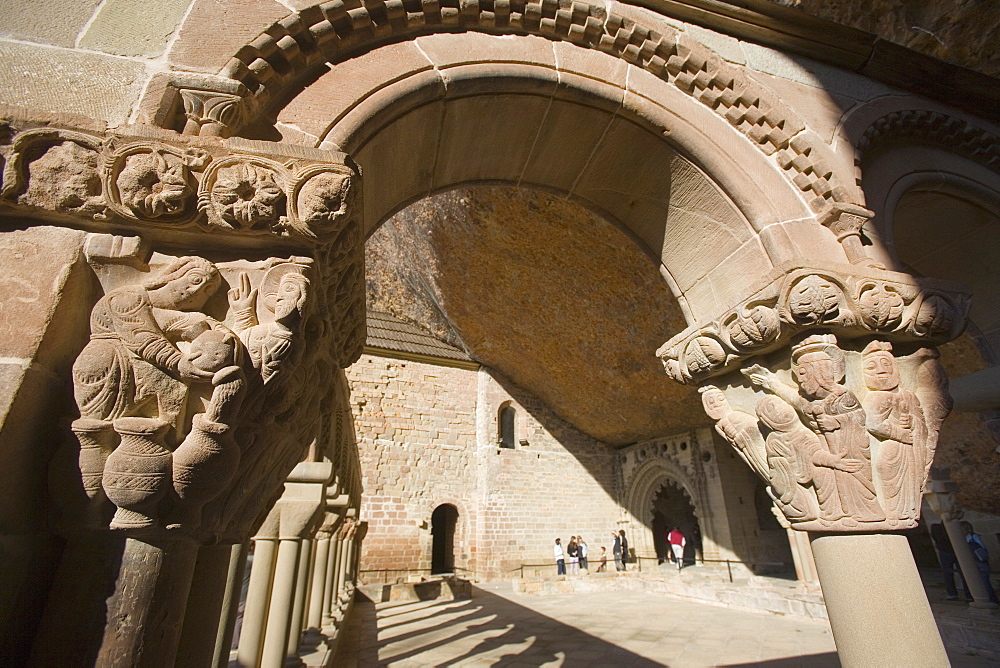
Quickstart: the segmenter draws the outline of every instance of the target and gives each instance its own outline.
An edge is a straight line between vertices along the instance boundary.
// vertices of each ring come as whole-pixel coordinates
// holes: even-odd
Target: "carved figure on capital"
[[[259,371],[265,385],[274,377],[282,363],[291,352],[294,334],[302,319],[309,288],[309,280],[305,274],[306,267],[300,264],[288,262],[275,265],[266,272],[259,289],[252,289],[250,279],[246,272],[241,272],[239,285],[229,291],[229,299],[235,315],[235,328],[248,352],[254,368]],[[263,322],[257,317],[261,306],[266,316]]]
[[[707,385],[700,388],[704,410],[709,417],[716,421],[715,430],[732,445],[743,460],[759,475],[766,480],[769,476],[764,440],[757,426],[757,419],[749,413],[733,409],[722,390],[713,385]]]
[[[848,528],[857,527],[859,523],[873,523],[885,521],[886,516],[878,501],[874,484],[865,411],[857,397],[843,383],[846,374],[844,354],[833,335],[810,335],[792,347],[792,373],[799,387],[794,388],[787,385],[771,372],[760,365],[753,365],[743,370],[743,374],[754,384],[775,395],[797,410],[811,431],[818,436],[827,451],[836,456],[862,463],[855,471],[839,471],[836,477],[837,488],[844,517],[841,523]]]
[[[917,517],[921,497],[927,452],[926,443],[927,432],[923,413],[917,395],[900,386],[900,374],[890,343],[874,340],[867,345],[863,352],[863,378],[870,392],[864,398],[867,431],[879,441],[877,468],[882,489],[882,499],[891,525],[902,519]]]
[[[199,257],[188,256],[172,259],[157,275],[140,284],[129,284],[111,290],[98,300],[91,313],[91,338],[73,365],[74,392],[81,417],[71,425],[81,445],[79,460],[85,491],[93,503],[100,504],[103,492],[118,508],[112,527],[123,528],[152,526],[157,520],[156,506],[167,491],[172,473],[172,448],[186,429],[186,410],[191,386],[204,385],[213,388],[204,422],[231,412],[234,378],[243,374],[238,369],[239,342],[223,325],[200,311],[222,282],[216,265]],[[186,353],[177,345],[189,341]]]

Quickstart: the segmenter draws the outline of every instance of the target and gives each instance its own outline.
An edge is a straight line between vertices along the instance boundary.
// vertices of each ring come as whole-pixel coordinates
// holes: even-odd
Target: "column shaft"
[[[198,553],[198,544],[185,539],[151,538],[127,538],[120,571],[114,592],[107,602],[107,621],[104,638],[98,655],[97,666],[113,666],[174,667],[177,654],[187,602]]]
[[[300,641],[302,636],[305,613],[305,607],[308,600],[308,592],[310,581],[310,564],[312,556],[313,541],[309,538],[301,540],[293,604],[287,644],[287,656],[293,656],[297,655]]]
[[[277,545],[277,538],[254,539],[255,546],[246,603],[239,641],[237,657],[239,665],[248,668],[255,668],[259,666],[265,626],[269,609]]]
[[[271,594],[271,602],[268,612],[261,658],[261,665],[267,667],[283,665],[285,657],[295,591],[296,576],[298,567],[300,540],[296,538],[281,538],[279,541]]]
[[[327,536],[323,536],[316,541],[316,545],[312,578],[306,623],[307,628],[322,629],[323,605],[326,598],[330,545],[331,539]]]
[[[215,644],[213,668],[224,668],[228,666],[240,601],[242,597],[249,546],[249,542],[231,546],[230,562],[225,594],[221,611],[222,615]]]
[[[958,521],[951,519],[941,518],[956,556],[960,568],[974,600],[971,606],[985,609],[995,607],[990,601],[989,596],[974,558]]]
[[[826,534],[810,533],[812,548],[841,664],[848,668],[856,666],[948,666],[949,662],[906,539],[900,534]]]
[[[217,544],[199,548],[191,589],[189,595],[177,660],[178,665],[187,666],[202,666],[211,665],[220,623],[225,623],[222,613],[231,559],[231,544]]]

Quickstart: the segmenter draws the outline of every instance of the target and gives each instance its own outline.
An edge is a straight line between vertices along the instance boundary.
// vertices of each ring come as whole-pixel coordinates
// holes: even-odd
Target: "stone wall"
[[[597,553],[601,538],[615,528],[619,510],[616,501],[614,455],[609,447],[584,435],[561,420],[537,400],[490,372],[439,366],[418,362],[366,355],[349,369],[365,492],[361,517],[369,526],[361,558],[361,570],[431,568],[431,514],[436,507],[447,502],[458,510],[455,546],[455,567],[472,571],[479,577],[499,577],[524,563],[550,563],[552,541],[558,535],[567,543],[570,534],[582,534]],[[499,410],[508,404],[517,410],[516,449],[497,448]]]

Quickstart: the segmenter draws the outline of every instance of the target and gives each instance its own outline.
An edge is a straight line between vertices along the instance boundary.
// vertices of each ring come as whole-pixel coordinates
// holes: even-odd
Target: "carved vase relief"
[[[714,384],[701,387],[706,413],[716,421],[716,429],[769,485],[769,494],[794,529],[816,531],[864,531],[907,528],[917,525],[922,490],[933,456],[938,426],[948,411],[947,382],[933,349],[923,347],[908,355],[899,355],[890,342],[876,339],[844,349],[833,334],[810,334],[791,346],[789,372],[775,372],[760,364],[745,364],[741,371],[744,381],[732,380],[725,392]],[[818,299],[825,309],[834,302]]]

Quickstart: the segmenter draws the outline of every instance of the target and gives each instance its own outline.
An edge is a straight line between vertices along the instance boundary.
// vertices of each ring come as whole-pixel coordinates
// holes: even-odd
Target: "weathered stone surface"
[[[496,369],[549,405],[558,415],[591,436],[615,445],[705,424],[695,395],[666,380],[653,354],[664,333],[679,331],[684,325],[676,303],[654,265],[636,246],[607,222],[563,200],[535,192],[493,189],[464,189],[437,196],[406,209],[384,225],[368,243],[369,302],[372,308],[396,313],[467,349],[473,357]]]
[[[133,103],[138,99],[146,79],[145,67],[137,62],[91,53],[59,49],[37,49],[29,45],[0,41],[0,103],[51,113],[71,113],[105,121],[113,125],[125,123]]]
[[[348,370],[365,492],[360,518],[370,526],[361,554],[365,570],[431,568],[432,512],[439,504],[450,503],[458,511],[454,550],[455,566],[475,572],[478,577],[509,577],[510,570],[524,563],[549,563],[553,537],[582,533],[591,543],[593,552],[618,518],[619,507],[613,502],[616,476],[613,449],[583,434],[553,414],[542,402],[506,380],[483,371],[436,366],[425,363],[366,355]],[[516,449],[497,448],[498,416],[501,406],[513,406],[516,411]]]
[[[8,2],[0,6],[0,35],[22,40],[66,47],[72,47],[80,31],[92,15],[100,0],[22,0],[18,2]]]
[[[1000,471],[996,464],[996,441],[991,438],[985,423],[978,414],[954,411],[942,425],[934,466],[950,467],[952,479],[959,482],[958,499],[964,507],[993,515],[1000,506]],[[982,355],[971,337],[967,334],[954,341],[941,347],[941,362],[949,377],[955,378],[987,368]]]
[[[771,0],[778,4],[791,5],[805,12],[873,33],[883,38],[921,52],[993,75],[1000,74],[1000,56],[995,45],[995,28],[1000,22],[1000,5],[990,0],[878,0],[862,3],[841,2],[837,0]]]
[[[101,5],[96,16],[78,40],[78,47],[124,56],[143,57],[154,57],[163,53],[171,36],[180,22],[191,0],[161,0],[137,2],[133,0],[110,0]]]
[[[259,35],[263,29],[290,13],[288,8],[272,0],[238,0],[221,3],[214,0],[196,0],[186,16],[169,54],[170,61],[179,66],[201,72],[218,72],[239,48]],[[225,26],[225,30],[219,30],[220,26]]]

